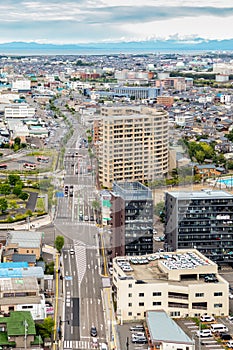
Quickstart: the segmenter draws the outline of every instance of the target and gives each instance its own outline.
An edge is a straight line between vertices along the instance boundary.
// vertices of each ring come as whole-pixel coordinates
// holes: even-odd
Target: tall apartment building
[[[200,191],[188,192],[183,191],[177,192],[165,192],[165,240],[168,250],[195,248],[219,264],[226,263],[233,263],[233,195],[224,191],[219,191],[204,190]]]
[[[162,109],[138,106],[136,107],[128,106],[126,107],[106,107],[101,110],[102,117],[98,126],[99,137],[98,146],[99,170],[99,182],[103,187],[111,188],[113,181],[138,181],[142,182],[151,181],[162,176],[168,172],[168,114]]]
[[[153,252],[153,205],[152,192],[150,189],[139,182],[123,182],[119,183],[113,182],[113,190],[111,193],[111,212],[110,216],[111,218],[112,238],[111,242],[112,256],[133,255],[141,255]]]

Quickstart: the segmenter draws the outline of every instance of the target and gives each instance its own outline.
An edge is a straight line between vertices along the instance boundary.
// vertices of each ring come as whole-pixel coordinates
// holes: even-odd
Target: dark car
[[[95,326],[92,326],[90,331],[90,335],[93,337],[96,337],[97,335],[97,330]]]
[[[94,221],[94,216],[92,214],[90,217],[90,221]]]
[[[222,340],[226,340],[227,341],[232,339],[232,336],[229,334],[225,333],[221,333],[220,336],[220,337]]]

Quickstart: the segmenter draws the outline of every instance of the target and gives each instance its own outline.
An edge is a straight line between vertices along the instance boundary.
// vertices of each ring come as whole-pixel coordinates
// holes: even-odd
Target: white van
[[[223,333],[228,332],[228,328],[225,325],[221,324],[212,324],[210,328],[212,334],[218,333],[216,332]]]

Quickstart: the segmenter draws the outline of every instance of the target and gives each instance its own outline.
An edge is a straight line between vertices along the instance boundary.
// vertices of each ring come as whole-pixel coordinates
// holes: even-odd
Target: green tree
[[[18,137],[17,136],[14,140],[14,144],[20,146],[21,143],[21,139]]]
[[[61,252],[61,251],[64,245],[64,237],[60,235],[58,235],[55,240],[54,245],[55,243],[55,247],[60,254]]]
[[[227,168],[230,170],[232,170],[233,168],[233,160],[228,160],[227,164]]]
[[[54,261],[51,262],[47,264],[46,263],[45,270],[45,274],[52,275],[54,274]]]
[[[51,338],[54,328],[54,322],[53,318],[49,316],[50,317],[45,318],[43,322],[44,323],[36,323],[36,328],[37,332],[42,338],[43,339],[47,338]]]
[[[11,186],[15,186],[17,184],[15,183],[19,183],[21,180],[20,181],[20,176],[18,175],[10,174],[8,177],[8,181]]]
[[[98,200],[93,200],[92,203],[92,208],[93,208],[95,212],[99,212],[100,210],[100,204]]]
[[[154,211],[155,215],[160,216],[161,214],[164,210],[165,202],[163,201],[159,202],[154,206]]]
[[[202,142],[201,141],[200,145],[202,148],[202,150],[205,154],[205,158],[209,159],[213,159],[212,158],[214,154],[214,149],[211,147],[212,146],[206,143]]]
[[[24,192],[22,192],[19,196],[19,198],[23,200],[24,201],[26,201],[28,199],[29,195],[28,193]]]
[[[13,188],[13,194],[14,194],[19,197],[22,193],[22,186],[18,185],[17,185]]]
[[[5,196],[10,194],[11,192],[11,188],[9,184],[5,183],[1,184],[0,185],[0,193],[5,195]]]
[[[201,149],[199,152],[198,150],[195,154],[195,157],[198,163],[203,163],[203,162],[205,158],[205,154]]]
[[[8,207],[8,203],[6,199],[4,198],[0,198],[0,209],[3,214],[7,209]]]

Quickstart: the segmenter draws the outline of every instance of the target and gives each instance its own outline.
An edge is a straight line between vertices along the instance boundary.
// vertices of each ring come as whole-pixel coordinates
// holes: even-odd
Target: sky
[[[57,44],[103,42],[136,41],[155,39],[179,38],[191,41],[196,37],[207,39],[233,39],[233,0],[227,0],[126,0],[30,0],[26,1],[16,0],[3,0],[0,5],[0,43],[19,41]]]

